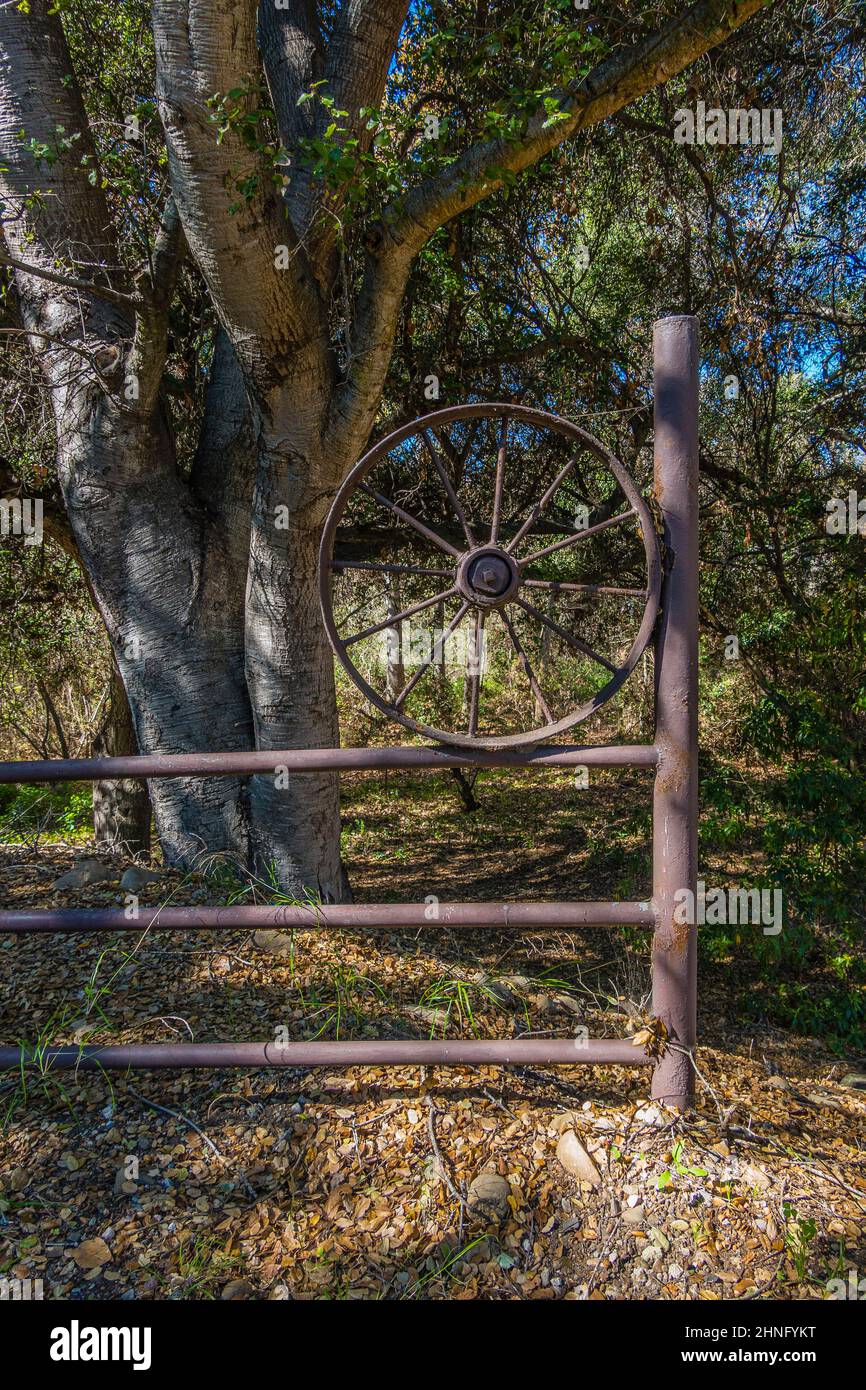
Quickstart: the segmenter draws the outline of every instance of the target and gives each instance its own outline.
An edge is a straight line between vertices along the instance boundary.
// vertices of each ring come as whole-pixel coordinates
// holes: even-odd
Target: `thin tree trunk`
[[[134,779],[118,781],[100,781],[93,784],[94,837],[98,844],[117,849],[126,854],[144,855],[149,852],[151,840],[151,805],[146,782]],[[113,659],[106,716],[93,742],[93,756],[120,756],[138,753],[138,749],[131,712],[122,679]]]
[[[393,702],[402,690],[406,682],[402,641],[403,627],[400,623],[386,630],[387,645],[386,652],[386,686],[388,699]],[[401,607],[399,576],[385,576],[385,598],[387,615],[391,616],[399,612]]]
[[[259,550],[255,570],[261,589],[251,580],[247,609],[247,676],[255,710],[256,746],[263,749],[339,746],[339,738],[332,654],[321,619],[317,574],[318,520],[295,523],[290,542],[291,568]],[[277,767],[275,775],[253,777],[250,782],[250,805],[254,856],[260,868],[284,891],[299,897],[310,895],[324,902],[345,901],[349,889],[340,858],[339,829],[339,783],[336,774],[285,774]]]

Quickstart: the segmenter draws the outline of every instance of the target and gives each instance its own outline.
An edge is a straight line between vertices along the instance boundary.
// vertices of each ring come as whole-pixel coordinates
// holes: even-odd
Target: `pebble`
[[[634,1118],[636,1122],[644,1125],[659,1126],[664,1126],[667,1122],[656,1105],[647,1105],[639,1108],[636,1112]]]
[[[561,1135],[556,1148],[556,1156],[563,1168],[573,1176],[595,1188],[600,1187],[602,1180],[601,1175],[594,1161],[575,1134],[574,1130],[567,1130]]]
[[[149,884],[161,880],[161,875],[137,866],[130,866],[124,873],[120,880],[120,889],[129,892],[137,892]]]
[[[497,1173],[485,1171],[475,1177],[469,1187],[467,1195],[467,1204],[471,1213],[479,1218],[503,1220],[508,1214],[510,1209],[508,1200],[510,1193],[509,1183]]]
[[[52,888],[78,888],[101,882],[117,880],[119,873],[119,868],[97,859],[81,859],[76,861],[72,869],[52,882]]]

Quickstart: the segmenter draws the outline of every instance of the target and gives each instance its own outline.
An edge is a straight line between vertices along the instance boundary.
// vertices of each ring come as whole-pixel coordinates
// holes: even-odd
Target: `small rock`
[[[557,1008],[578,1016],[582,1016],[585,1011],[584,1005],[570,995],[563,993],[558,993],[550,997],[550,1003]]]
[[[447,1012],[442,1009],[425,1007],[420,1005],[414,1005],[405,1007],[403,1012],[410,1018],[435,1031],[443,1030],[447,1025],[449,1020]]]
[[[513,1006],[518,1002],[516,997],[506,980],[494,978],[482,973],[478,981],[483,990],[496,1001],[506,1006]]]
[[[667,1122],[656,1105],[647,1105],[638,1108],[635,1114],[634,1118],[636,1122],[643,1125],[658,1126],[664,1126]]]
[[[766,1078],[764,1083],[767,1088],[783,1091],[789,1091],[792,1089],[789,1081],[783,1076],[779,1074],[774,1074]]]
[[[858,1072],[849,1072],[842,1077],[840,1084],[845,1087],[860,1090],[866,1090],[866,1073]]]
[[[550,1127],[557,1135],[561,1135],[565,1130],[574,1128],[575,1124],[580,1123],[580,1116],[576,1113],[572,1111],[562,1111],[554,1116],[550,1123]]]
[[[52,888],[78,888],[101,882],[117,880],[118,874],[118,868],[98,859],[82,859],[75,862],[73,869],[52,882]]]
[[[643,1248],[640,1253],[640,1259],[648,1263],[655,1263],[660,1257],[661,1251],[649,1241]]]
[[[131,866],[124,873],[120,881],[120,889],[129,892],[137,892],[149,884],[160,880],[161,875],[137,866]]]
[[[557,1158],[565,1170],[580,1180],[596,1188],[600,1186],[602,1179],[596,1164],[583,1146],[573,1130],[567,1130],[561,1136],[557,1144],[556,1153]]]
[[[669,1278],[674,1281],[678,1280],[683,1277],[684,1272],[683,1268],[677,1264],[674,1263],[669,1266],[668,1272]]]
[[[100,1236],[81,1243],[73,1253],[72,1258],[82,1271],[96,1270],[109,1263],[112,1258],[110,1248]]]
[[[833,1096],[825,1092],[814,1092],[808,1094],[807,1100],[820,1108],[836,1110],[845,1113],[845,1107]]]
[[[255,1291],[251,1283],[245,1279],[237,1279],[230,1282],[223,1287],[221,1294],[221,1300],[226,1301],[231,1301],[247,1299],[255,1295]]]
[[[8,1189],[15,1192],[23,1191],[27,1186],[30,1179],[30,1174],[28,1170],[20,1166],[15,1168],[12,1172],[8,1182]]]
[[[113,1187],[113,1193],[115,1196],[124,1195],[134,1195],[138,1190],[138,1184],[127,1177],[123,1167],[116,1172]]]
[[[626,1225],[639,1227],[642,1226],[645,1218],[645,1208],[641,1205],[628,1209],[623,1212],[622,1219]]]
[[[764,1170],[751,1164],[743,1164],[740,1171],[741,1180],[751,1187],[764,1188],[771,1186],[771,1180]]]
[[[650,1239],[653,1243],[662,1253],[666,1253],[670,1248],[670,1241],[658,1227],[649,1227],[648,1232]]]
[[[510,1210],[508,1199],[510,1194],[510,1187],[507,1181],[495,1172],[486,1171],[477,1175],[469,1186],[467,1200],[470,1213],[478,1218],[502,1220],[507,1216]]]

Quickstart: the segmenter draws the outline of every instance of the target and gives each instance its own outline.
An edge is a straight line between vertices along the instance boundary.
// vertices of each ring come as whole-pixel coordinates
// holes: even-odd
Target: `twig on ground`
[[[225,1162],[224,1156],[211,1138],[205,1131],[186,1115],[153,1101],[137,1092],[131,1087],[127,1086],[127,1092],[144,1105],[166,1116],[186,1125],[199,1135],[204,1142],[221,1162]],[[244,1174],[239,1174],[241,1181],[254,1201],[258,1201],[258,1194]]]

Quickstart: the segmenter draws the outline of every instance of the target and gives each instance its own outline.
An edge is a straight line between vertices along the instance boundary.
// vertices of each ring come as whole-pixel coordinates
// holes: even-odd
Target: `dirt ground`
[[[647,1098],[648,1075],[623,1068],[402,1069],[110,1074],[60,1072],[0,1078],[0,1275],[42,1280],[45,1298],[823,1299],[866,1262],[863,1058],[835,1056],[816,1042],[741,1016],[742,968],[736,961],[703,970],[697,1109],[689,1118],[658,1110]],[[568,1036],[581,1024],[594,1036],[625,1036],[640,1026],[648,982],[645,942],[621,932],[429,931],[418,932],[301,932],[283,957],[260,949],[241,931],[218,939],[190,933],[113,937],[0,937],[0,1037],[4,1043],[268,1039],[282,1026],[294,1037]],[[479,782],[480,812],[464,816],[449,779],[367,775],[345,779],[344,850],[358,901],[647,896],[648,783],[626,774],[624,791],[587,804],[565,776]],[[123,860],[114,861],[115,879],[70,892],[51,887],[83,848],[34,841],[0,849],[0,906],[119,905]],[[146,903],[223,901],[226,883],[161,870]]]

